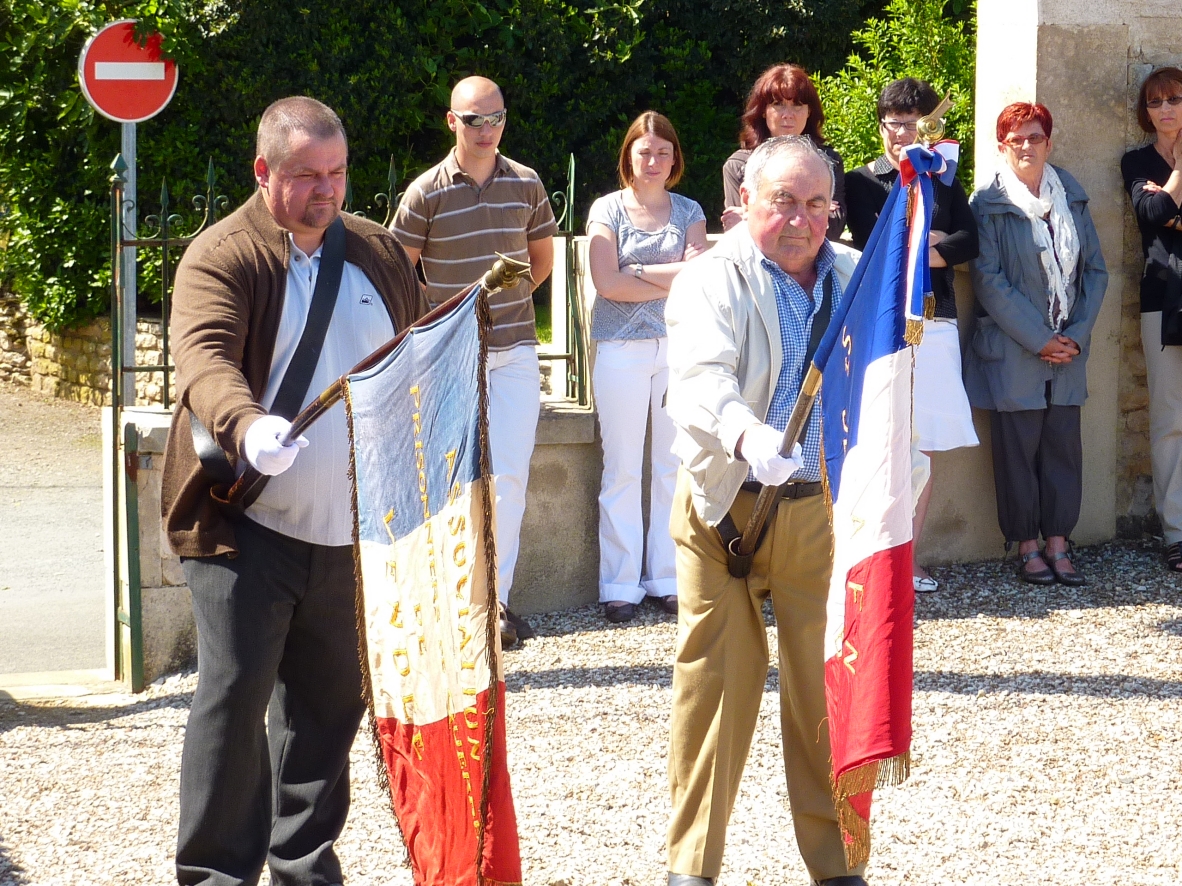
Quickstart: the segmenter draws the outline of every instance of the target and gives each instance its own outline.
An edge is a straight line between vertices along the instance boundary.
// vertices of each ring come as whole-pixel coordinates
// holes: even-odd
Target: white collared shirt
[[[309,441],[288,471],[271,478],[261,495],[246,513],[255,522],[288,536],[319,545],[352,545],[351,485],[348,477],[349,447],[344,403],[337,403],[303,433]],[[308,403],[361,360],[393,337],[393,325],[379,292],[357,265],[345,262],[337,298],[322,351],[302,406]],[[309,256],[297,247],[289,232],[290,255],[284,301],[263,406],[269,411],[304,330],[320,265],[321,249]]]

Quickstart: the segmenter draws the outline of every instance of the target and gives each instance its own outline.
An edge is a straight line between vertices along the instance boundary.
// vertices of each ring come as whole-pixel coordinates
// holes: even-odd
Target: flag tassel
[[[923,336],[923,323],[922,319],[907,319],[905,328],[904,339],[908,345],[917,346],[921,343]]]
[[[844,843],[847,865],[851,869],[865,862],[869,858],[870,844],[869,822],[858,813],[850,802],[850,798],[871,792],[876,789],[900,784],[908,778],[910,773],[910,753],[908,751],[884,760],[872,761],[844,772],[833,785],[833,791],[838,820]]]

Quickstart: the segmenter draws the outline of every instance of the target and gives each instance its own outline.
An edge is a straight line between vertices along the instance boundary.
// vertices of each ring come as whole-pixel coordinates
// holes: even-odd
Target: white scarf
[[[1064,187],[1054,168],[1045,163],[1038,196],[1034,196],[1007,163],[1002,161],[999,176],[1008,200],[1030,219],[1035,244],[1041,248],[1041,260],[1050,288],[1048,303],[1048,318],[1052,331],[1061,332],[1070,316],[1075,300],[1073,283],[1079,257],[1080,247],[1074,220],[1067,203]]]

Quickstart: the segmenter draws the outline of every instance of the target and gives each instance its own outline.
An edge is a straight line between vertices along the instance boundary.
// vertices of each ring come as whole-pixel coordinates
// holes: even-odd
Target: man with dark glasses
[[[503,156],[497,150],[505,128],[507,113],[499,86],[487,78],[475,76],[462,79],[452,91],[446,124],[456,135],[456,146],[445,159],[411,183],[392,223],[392,231],[413,261],[420,264],[430,305],[442,303],[485,273],[499,253],[530,262],[533,284],[526,280],[489,298],[493,325],[489,347],[489,434],[496,495],[496,542],[502,642],[507,648],[534,635],[530,625],[507,608],[519,547],[519,537],[540,403],[539,369],[532,290],[549,276],[553,265],[552,239],[557,228],[546,192],[535,171]]]

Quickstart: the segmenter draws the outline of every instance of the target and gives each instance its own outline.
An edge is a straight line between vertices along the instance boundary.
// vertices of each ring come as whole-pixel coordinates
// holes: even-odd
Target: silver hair
[[[264,112],[260,121],[256,137],[256,155],[264,158],[270,167],[277,167],[289,154],[292,134],[298,132],[303,133],[317,140],[329,140],[339,135],[347,143],[347,139],[341,119],[330,107],[312,98],[305,96],[291,96],[272,103]]]
[[[830,199],[832,199],[835,187],[835,171],[833,163],[828,156],[819,149],[807,135],[788,135],[772,137],[766,140],[757,147],[748,159],[745,170],[743,184],[750,196],[756,195],[763,180],[765,168],[772,159],[783,155],[792,154],[801,157],[814,157],[820,160],[828,172],[830,181]]]

